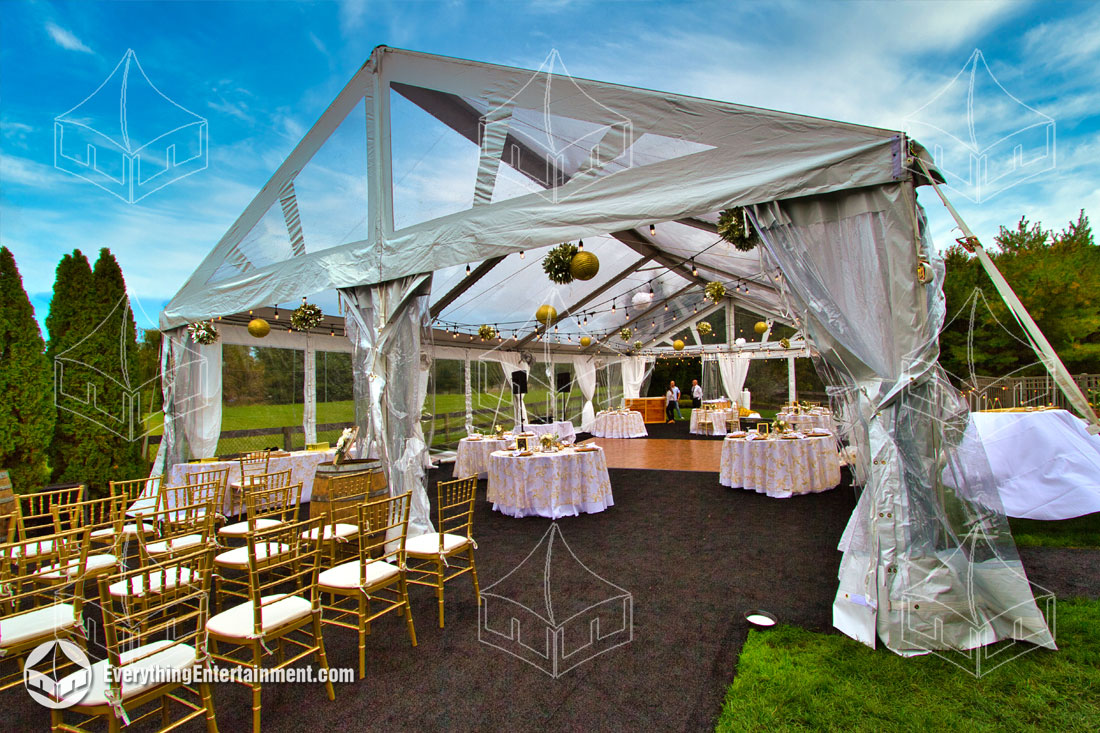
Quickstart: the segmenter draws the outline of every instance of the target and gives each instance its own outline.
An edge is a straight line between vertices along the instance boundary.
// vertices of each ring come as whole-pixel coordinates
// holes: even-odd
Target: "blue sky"
[[[122,264],[140,325],[152,325],[160,308],[173,295],[375,46],[381,44],[536,69],[555,48],[573,75],[909,131],[924,143],[951,145],[947,132],[965,137],[966,113],[950,106],[951,95],[935,100],[979,48],[992,75],[1024,108],[999,92],[984,74],[974,94],[986,94],[971,115],[979,143],[1035,120],[1053,120],[1057,153],[1043,172],[995,194],[952,196],[962,215],[988,244],[1001,224],[1012,225],[1022,215],[1059,229],[1082,208],[1095,217],[1100,209],[1100,6],[1093,3],[780,2],[770,3],[587,2],[559,0],[527,3],[449,2],[28,2],[5,0],[0,5],[0,240],[13,251],[40,320],[44,317],[57,261],[75,247],[94,257],[100,247],[109,246]],[[53,119],[81,102],[109,75],[129,48],[134,50],[144,70],[164,94],[209,122],[209,168],[130,205],[53,166]],[[939,203],[924,189],[920,198],[932,216],[934,239],[941,248],[958,236]]]

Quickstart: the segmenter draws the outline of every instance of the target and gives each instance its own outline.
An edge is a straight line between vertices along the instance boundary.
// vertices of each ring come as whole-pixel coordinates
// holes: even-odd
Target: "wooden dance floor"
[[[594,438],[584,442],[598,444],[604,449],[608,468],[625,468],[706,472],[718,472],[720,468],[721,452],[723,443],[722,439],[706,440],[651,439],[618,439]]]

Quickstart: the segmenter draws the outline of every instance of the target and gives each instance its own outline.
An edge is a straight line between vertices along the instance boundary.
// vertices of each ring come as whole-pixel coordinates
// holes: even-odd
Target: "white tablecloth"
[[[551,424],[546,424],[524,425],[524,431],[533,433],[537,436],[548,434],[557,434],[562,443],[574,443],[576,436],[575,428],[570,421],[559,421]],[[513,433],[519,433],[517,428]]]
[[[816,428],[835,433],[835,429],[832,418],[831,412],[821,411],[816,411],[809,413],[801,413],[797,414],[785,412],[777,413],[776,419],[785,421],[794,428],[800,430],[809,430]]]
[[[1089,435],[1082,420],[1064,409],[1032,412],[973,412],[967,433],[976,430],[981,440],[1007,516],[1047,520],[1066,519],[1100,511],[1100,437]]]
[[[315,471],[320,463],[332,461],[335,455],[335,449],[324,451],[296,451],[287,456],[271,456],[267,472],[277,472],[291,469],[291,484],[302,482],[301,503],[310,502]],[[179,486],[186,483],[186,475],[229,467],[229,483],[241,481],[240,464],[238,460],[203,463],[186,463],[173,465],[164,480],[166,486]],[[225,511],[230,510],[230,497],[227,491]]]
[[[500,440],[484,437],[477,440],[471,440],[465,437],[459,441],[453,477],[460,478],[477,474],[481,479],[487,476],[490,454],[495,451],[504,449],[515,440]]]
[[[648,433],[641,413],[636,411],[630,411],[625,413],[615,412],[604,412],[597,415],[590,431],[592,436],[604,438],[639,438],[648,437]]]
[[[776,498],[786,498],[799,494],[820,492],[834,488],[841,482],[839,460],[834,437],[826,436],[797,439],[761,439],[751,440],[729,437],[724,440],[720,466],[720,484],[732,487],[741,487]]]
[[[538,453],[525,457],[514,456],[511,452],[500,451],[490,454],[487,500],[494,502],[493,509],[513,517],[540,516],[552,519],[602,511],[614,503],[603,449],[587,452],[576,452],[572,448],[555,453]]]
[[[696,434],[726,435],[727,431],[726,428],[727,420],[737,415],[739,411],[732,409],[714,410],[709,410],[697,409],[693,410],[690,418],[689,433]],[[703,429],[699,427],[699,423],[704,417],[709,418],[713,424],[713,428],[710,432],[704,433]]]

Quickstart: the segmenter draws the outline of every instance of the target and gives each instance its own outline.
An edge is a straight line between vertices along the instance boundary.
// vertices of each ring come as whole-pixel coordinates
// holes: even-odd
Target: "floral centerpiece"
[[[291,314],[291,325],[294,330],[299,331],[306,332],[314,328],[320,324],[323,318],[323,312],[317,305],[309,303],[303,297],[303,303]]]
[[[564,243],[550,250],[542,262],[543,268],[550,280],[558,284],[568,284],[574,281],[574,276],[571,270],[573,259],[579,251],[577,246],[571,243]]]
[[[540,436],[540,444],[544,452],[550,450],[554,443],[553,436],[549,434],[545,434]]]
[[[619,331],[620,338],[624,341],[629,341],[632,335],[632,330],[629,328],[624,328]]]
[[[738,250],[744,252],[752,251],[759,242],[759,238],[749,222],[748,217],[743,207],[735,207],[721,211],[717,224],[717,233],[726,241],[730,243]]]
[[[493,431],[495,436],[498,440],[503,438],[504,428],[500,425],[493,425]]]
[[[203,345],[210,345],[216,342],[219,338],[219,334],[212,319],[208,321],[199,321],[188,326],[188,331],[193,341],[198,344]]]
[[[334,464],[339,465],[346,459],[351,448],[358,434],[358,426],[351,426],[343,430],[335,449]]]
[[[488,341],[491,340],[497,336],[497,332],[493,327],[486,324],[484,324],[479,327],[478,332],[479,337],[484,341]]]

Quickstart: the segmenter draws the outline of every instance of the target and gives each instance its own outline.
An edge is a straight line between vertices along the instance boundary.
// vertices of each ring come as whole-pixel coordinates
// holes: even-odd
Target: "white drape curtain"
[[[464,397],[465,419],[465,429],[468,435],[473,433],[473,428],[472,392],[471,377],[471,365],[469,352],[464,353]]]
[[[574,364],[575,379],[582,393],[584,401],[581,416],[581,431],[588,431],[595,419],[595,412],[593,403],[596,387],[596,366],[594,358],[589,357],[575,356]]]
[[[751,359],[745,356],[734,354],[719,354],[718,359],[719,368],[726,395],[734,402],[739,402]]]
[[[154,462],[153,475],[163,475],[174,465],[190,460],[215,457],[221,430],[222,402],[222,345],[220,340],[210,345],[200,345],[193,342],[186,328],[178,328],[163,333],[161,361],[162,387],[164,402],[164,427],[162,439]]]
[[[419,372],[421,334],[430,322],[428,306],[431,275],[416,275],[374,285],[340,289],[346,305],[345,327],[353,346],[352,356],[357,421],[368,450],[380,456],[388,478],[390,494],[394,496],[412,491],[408,531],[409,537],[433,532],[424,471],[427,448],[419,423],[421,403]]]
[[[305,444],[317,443],[316,396],[316,349],[312,335],[307,332],[305,336],[303,371],[303,420],[304,440]]]
[[[625,357],[621,362],[623,389],[623,399],[634,399],[640,397],[640,390],[646,374],[647,358],[640,356]]]
[[[513,371],[520,371],[529,372],[529,365],[521,359],[521,353],[499,351],[494,354],[504,370],[504,375],[507,387],[510,391],[512,383],[511,376]],[[520,400],[521,418],[525,424],[528,420],[527,410],[521,395],[514,395],[514,399]]]

